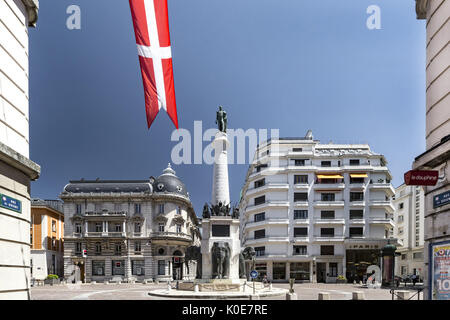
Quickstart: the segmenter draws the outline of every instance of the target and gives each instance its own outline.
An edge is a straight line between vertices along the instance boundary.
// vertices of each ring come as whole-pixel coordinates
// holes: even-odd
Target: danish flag
[[[167,0],[129,0],[139,57],[144,89],[148,129],[156,117],[162,107],[168,114],[177,129],[178,129],[178,123],[174,85],[170,35],[169,31],[168,10]]]

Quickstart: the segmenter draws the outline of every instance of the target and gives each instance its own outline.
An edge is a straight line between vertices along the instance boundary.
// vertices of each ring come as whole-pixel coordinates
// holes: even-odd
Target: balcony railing
[[[191,235],[183,233],[171,232],[152,232],[150,236],[152,237],[150,238],[165,239],[177,239],[181,240],[192,241],[193,240]]]
[[[124,211],[110,211],[104,210],[106,211],[98,211],[100,212],[93,211],[89,211],[85,212],[85,216],[126,216],[128,212]]]
[[[126,232],[89,232],[85,233],[86,238],[87,237],[126,237]]]

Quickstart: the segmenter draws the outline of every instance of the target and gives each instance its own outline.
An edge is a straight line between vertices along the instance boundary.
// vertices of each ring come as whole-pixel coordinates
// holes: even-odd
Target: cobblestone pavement
[[[101,284],[63,285],[45,286],[33,287],[31,290],[31,299],[34,300],[159,300],[165,298],[155,297],[149,297],[148,292],[152,290],[168,288],[166,284],[107,284]],[[331,300],[351,300],[353,291],[363,291],[366,300],[391,300],[392,297],[388,289],[372,289],[364,288],[359,285],[349,284],[309,284],[296,284],[294,288],[299,300],[318,300],[318,292],[329,292]],[[274,287],[289,289],[289,284],[285,283],[275,283]],[[283,296],[268,298],[261,298],[261,300],[267,299],[272,300],[285,300]],[[422,293],[420,298],[422,301]],[[413,299],[417,299],[416,295]]]

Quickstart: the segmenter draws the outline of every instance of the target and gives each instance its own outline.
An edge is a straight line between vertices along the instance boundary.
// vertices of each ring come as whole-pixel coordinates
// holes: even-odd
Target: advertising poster
[[[431,249],[432,255],[432,300],[450,300],[450,242],[446,242],[438,245],[432,245]]]

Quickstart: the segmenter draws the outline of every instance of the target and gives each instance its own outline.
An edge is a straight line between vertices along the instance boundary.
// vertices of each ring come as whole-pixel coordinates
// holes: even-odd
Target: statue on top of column
[[[227,113],[222,108],[222,106],[219,106],[219,110],[217,111],[216,120],[216,124],[218,124],[219,131],[226,133],[227,129]]]

